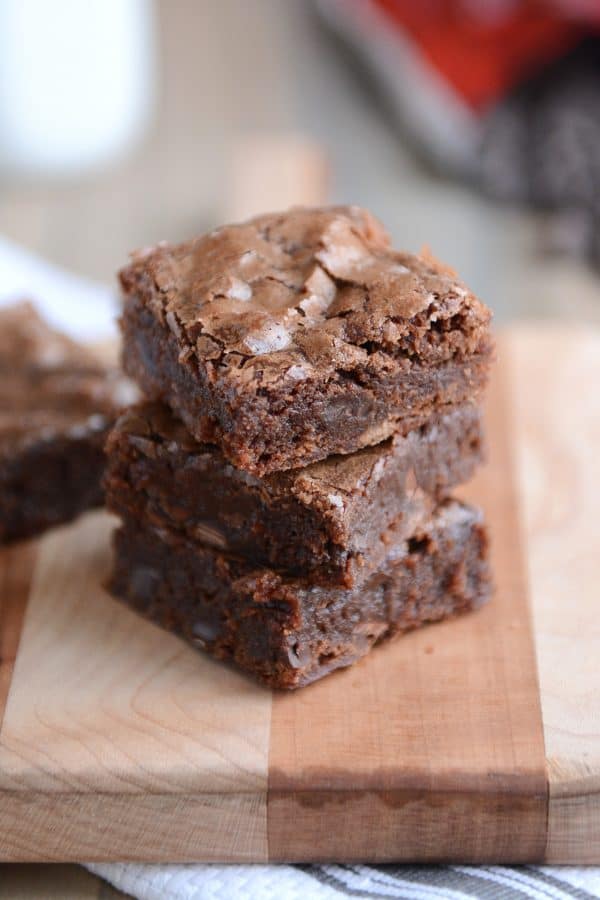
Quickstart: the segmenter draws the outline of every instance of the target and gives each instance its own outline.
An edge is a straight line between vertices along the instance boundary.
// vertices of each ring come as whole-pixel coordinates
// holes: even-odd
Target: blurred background
[[[327,159],[327,199],[366,205],[385,222],[397,246],[416,251],[425,243],[494,308],[498,321],[539,315],[600,322],[600,2],[588,0],[261,0],[0,0],[0,234],[69,270],[110,284],[130,250],[162,240],[188,237],[223,220],[237,206],[232,194],[236,168],[249,138],[289,135],[319,165],[320,153]]]

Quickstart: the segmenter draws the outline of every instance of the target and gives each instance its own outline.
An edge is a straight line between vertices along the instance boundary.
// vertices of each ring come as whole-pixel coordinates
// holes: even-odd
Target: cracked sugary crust
[[[320,209],[297,209],[222,228],[200,238],[175,246],[164,244],[136,255],[120,275],[125,297],[123,327],[125,368],[151,397],[166,399],[197,439],[218,441],[228,458],[241,468],[260,473],[301,466],[335,453],[350,453],[422,424],[441,406],[473,399],[485,384],[492,347],[489,331],[490,311],[447,269],[429,257],[395,252],[379,222],[357,206]]]
[[[438,499],[471,476],[482,457],[482,428],[479,408],[468,404],[435,417],[423,428],[347,456],[330,457],[309,467],[257,477],[230,465],[216,446],[197,443],[164,404],[147,402],[130,408],[118,419],[107,444],[106,503],[117,514],[165,528],[218,549],[298,575],[309,573],[316,582],[351,585],[369,568],[376,568],[386,556],[390,542],[411,535],[419,524],[428,520]]]
[[[412,537],[391,547],[385,563],[353,589],[316,586],[305,580],[284,578],[269,569],[258,569],[213,550],[185,540],[166,531],[157,532],[147,523],[126,521],[115,537],[115,564],[110,587],[115,595],[157,624],[180,635],[217,658],[230,661],[270,687],[294,689],[357,661],[379,642],[419,626],[474,609],[488,599],[491,587],[486,534],[478,511],[454,501],[446,501]]]
[[[124,401],[131,400],[135,393],[120,374],[103,366],[91,352],[49,326],[30,303],[22,302],[0,310],[0,544],[38,534],[46,528],[70,520],[79,513],[102,502],[101,480],[105,462],[103,447],[107,433]]]

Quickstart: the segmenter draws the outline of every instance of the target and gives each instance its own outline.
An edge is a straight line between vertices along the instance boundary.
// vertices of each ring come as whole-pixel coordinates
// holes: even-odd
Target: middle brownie
[[[433,419],[419,429],[348,456],[332,457],[304,468],[257,477],[232,466],[216,446],[196,442],[165,405],[147,402],[131,408],[120,418],[110,436],[107,447],[108,465],[105,481],[107,504],[117,514],[146,522],[220,550],[320,582],[353,586],[358,575],[378,566],[384,558],[392,531],[396,540],[407,537],[430,518],[437,501],[453,487],[469,479],[482,456],[482,433],[479,408],[468,403]]]

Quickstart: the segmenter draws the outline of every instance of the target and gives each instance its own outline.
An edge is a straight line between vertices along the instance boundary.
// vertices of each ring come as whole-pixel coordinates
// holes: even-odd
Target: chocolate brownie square
[[[447,268],[428,256],[394,251],[382,226],[369,213],[355,206],[317,209],[296,209],[280,214],[263,215],[242,224],[225,227],[179,245],[164,244],[136,254],[120,275],[124,296],[123,328],[125,368],[151,399],[161,399],[171,406],[197,440],[217,443],[233,465],[257,475],[303,466],[335,454],[349,454],[397,434],[405,434],[451,407],[478,399],[486,382],[492,350],[489,310]]]
[[[134,396],[133,387],[115,370],[109,370],[88,350],[50,327],[29,303],[24,302],[0,309],[0,544],[32,536],[51,526],[68,521],[83,511],[103,503],[101,483],[105,462],[103,447],[109,427],[113,424],[120,406]]]
[[[489,597],[490,583],[486,534],[478,511],[454,501],[444,501],[412,537],[393,543],[383,564],[352,589],[312,584],[310,580],[285,577],[270,569],[260,568],[166,530],[156,531],[152,523],[126,519],[115,537],[116,558],[110,588],[117,597],[159,625],[178,634],[218,658],[231,661],[269,687],[289,689],[303,686],[341,667],[350,666],[381,641],[424,624],[476,608]]]
[[[478,408],[468,403],[436,416],[422,427],[351,455],[332,457],[304,468],[258,476],[233,467],[216,446],[197,442],[164,404],[147,402],[125,410],[112,431],[107,444],[106,494],[108,507],[122,516],[146,522],[233,555],[297,575],[309,575],[315,581],[352,586],[367,568],[376,568],[387,555],[390,540],[410,536],[419,525],[429,519],[438,499],[457,484],[467,480],[482,457],[481,416]]]

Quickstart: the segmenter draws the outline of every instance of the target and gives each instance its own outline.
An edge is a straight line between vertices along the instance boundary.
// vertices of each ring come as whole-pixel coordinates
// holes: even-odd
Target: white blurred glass
[[[0,0],[0,170],[27,176],[69,177],[78,175],[113,162],[127,153],[142,135],[151,116],[155,75],[153,6],[150,0]]]

